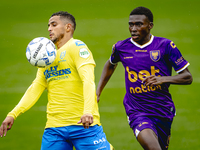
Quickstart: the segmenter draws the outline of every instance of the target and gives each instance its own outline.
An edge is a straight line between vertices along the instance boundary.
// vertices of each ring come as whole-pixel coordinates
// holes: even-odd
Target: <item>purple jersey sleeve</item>
[[[112,48],[112,53],[110,58],[110,62],[115,65],[117,63],[120,61],[119,53],[117,52],[115,44],[114,44]]]
[[[168,42],[167,49],[169,53],[169,60],[172,65],[172,66],[177,73],[178,73],[185,69],[189,64],[183,57],[181,53],[174,43],[171,41],[169,44]]]

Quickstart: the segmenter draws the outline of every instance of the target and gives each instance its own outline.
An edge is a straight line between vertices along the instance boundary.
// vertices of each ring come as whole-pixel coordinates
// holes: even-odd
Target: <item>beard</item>
[[[51,40],[55,45],[58,41],[58,38],[55,38]]]
[[[55,44],[61,40],[64,36],[64,34],[60,34],[59,36],[52,39],[50,40]]]

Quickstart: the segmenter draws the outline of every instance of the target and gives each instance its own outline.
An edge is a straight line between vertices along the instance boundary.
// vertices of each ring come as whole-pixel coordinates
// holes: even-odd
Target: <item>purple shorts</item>
[[[171,127],[172,121],[170,119],[166,118],[153,117],[141,116],[142,117],[137,117],[136,119],[132,121],[130,119],[130,125],[133,130],[134,133],[137,139],[138,134],[144,129],[148,128],[153,130],[158,137],[160,145],[163,150],[167,150],[169,145],[169,143],[171,132]]]

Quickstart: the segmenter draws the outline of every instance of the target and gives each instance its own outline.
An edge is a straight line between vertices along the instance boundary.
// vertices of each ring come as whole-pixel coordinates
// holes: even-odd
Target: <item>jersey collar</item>
[[[139,44],[132,40],[132,37],[130,40],[134,45],[140,48],[143,48],[151,44],[154,38],[154,36],[152,34],[150,40],[146,43],[142,45]]]

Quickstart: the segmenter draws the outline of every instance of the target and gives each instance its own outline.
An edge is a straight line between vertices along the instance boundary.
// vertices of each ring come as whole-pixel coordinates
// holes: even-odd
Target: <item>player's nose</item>
[[[130,30],[134,32],[135,31],[137,31],[137,27],[134,25],[130,27]]]
[[[50,25],[48,28],[49,33],[51,30],[52,32],[52,29]]]

